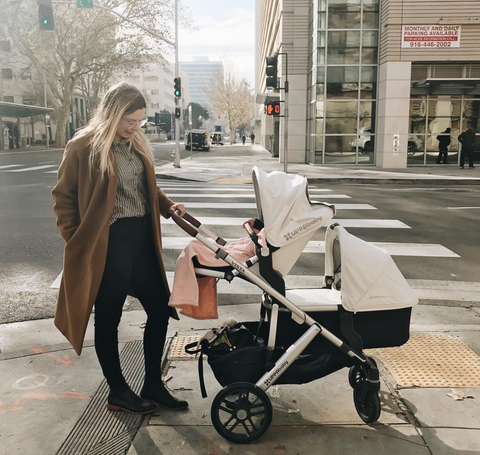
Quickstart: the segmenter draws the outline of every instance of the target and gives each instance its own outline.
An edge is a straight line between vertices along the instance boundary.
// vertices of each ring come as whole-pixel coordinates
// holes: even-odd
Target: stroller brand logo
[[[241,266],[235,262],[234,263],[233,261],[231,265],[240,272],[243,273],[245,272],[245,269]]]
[[[284,235],[285,240],[288,241],[292,240],[295,236],[318,222],[323,220],[323,218],[321,217],[315,217],[310,221],[302,225],[296,229]]]
[[[275,369],[275,371],[271,374],[269,378],[266,379],[265,384],[266,386],[270,386],[277,375],[289,364],[288,360],[285,360],[279,367]]]

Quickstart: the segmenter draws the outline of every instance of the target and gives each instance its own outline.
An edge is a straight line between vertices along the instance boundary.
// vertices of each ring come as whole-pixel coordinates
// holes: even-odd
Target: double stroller
[[[205,353],[216,377],[223,388],[216,396],[211,407],[212,422],[218,433],[230,442],[245,443],[256,440],[266,432],[272,422],[272,404],[266,392],[273,384],[302,384],[321,378],[345,367],[349,368],[348,379],[353,391],[354,404],[360,418],[367,423],[378,421],[381,409],[379,395],[380,385],[379,372],[374,359],[365,355],[362,349],[400,346],[408,341],[411,312],[418,299],[387,252],[352,235],[337,223],[331,223],[335,212],[334,206],[309,200],[307,181],[304,177],[275,171],[268,174],[254,166],[252,176],[258,210],[258,218],[253,226],[245,222],[244,227],[255,246],[256,254],[245,262],[239,262],[224,250],[226,243],[189,214],[173,216],[175,222],[190,235],[199,241],[226,263],[223,267],[206,267],[197,262],[194,268],[197,276],[229,280],[240,278],[256,285],[263,291],[259,320],[227,325],[210,333],[210,338],[202,340],[197,351]],[[286,289],[284,280],[307,244],[322,226],[326,226],[325,247],[325,275],[316,289]],[[260,239],[259,229],[265,236]]]

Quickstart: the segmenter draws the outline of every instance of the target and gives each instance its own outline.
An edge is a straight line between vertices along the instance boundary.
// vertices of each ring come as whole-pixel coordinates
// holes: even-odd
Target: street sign
[[[460,48],[461,25],[404,25],[402,28],[402,48],[410,48],[414,49],[423,48],[429,49],[450,48]]]
[[[93,0],[77,0],[77,7],[80,8],[93,8]]]

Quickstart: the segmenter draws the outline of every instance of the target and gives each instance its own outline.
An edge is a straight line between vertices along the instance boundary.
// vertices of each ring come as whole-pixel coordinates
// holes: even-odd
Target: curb
[[[34,150],[30,150],[8,151],[0,151],[0,156],[17,155],[34,153],[38,153],[59,152],[63,152],[65,148],[49,148],[51,149]]]

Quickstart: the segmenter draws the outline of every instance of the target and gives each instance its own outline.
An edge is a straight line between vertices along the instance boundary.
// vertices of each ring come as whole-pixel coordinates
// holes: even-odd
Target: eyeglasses
[[[148,118],[143,118],[143,119],[139,121],[133,120],[129,120],[122,118],[122,119],[129,127],[133,127],[137,124],[141,127],[142,127],[148,122]]]

